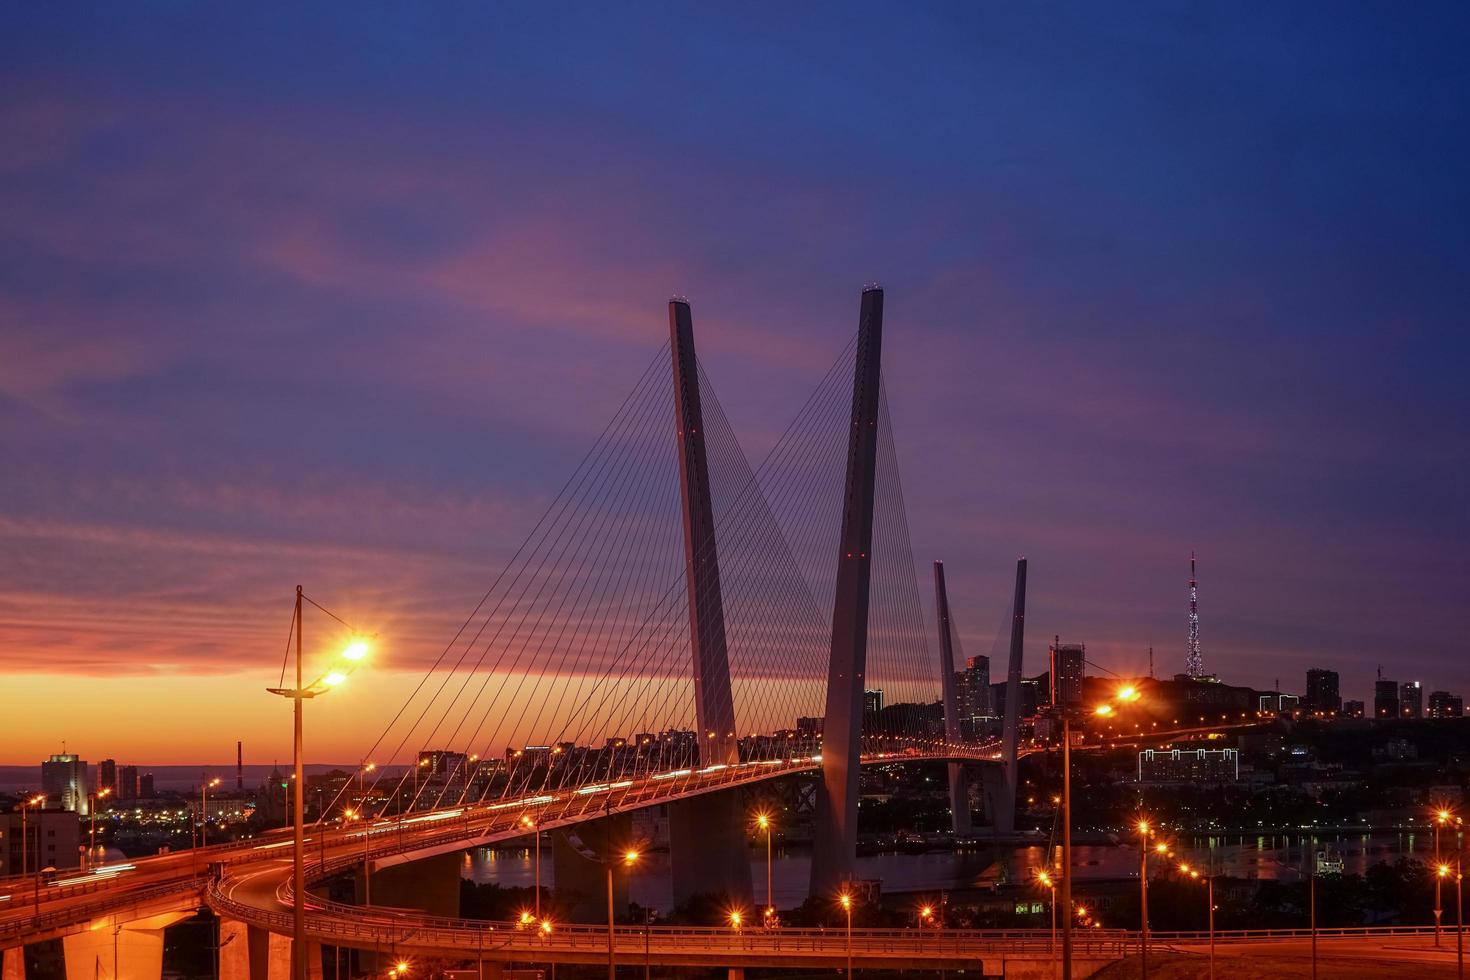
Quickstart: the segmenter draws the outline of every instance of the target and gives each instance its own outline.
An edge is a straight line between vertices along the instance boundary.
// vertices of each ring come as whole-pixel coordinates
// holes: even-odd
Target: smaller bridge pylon
[[[953,635],[943,561],[935,560],[933,564],[936,604],[940,644],[943,703],[946,741],[953,745],[960,743],[962,735],[956,684],[956,667],[953,648]],[[972,825],[969,803],[969,784],[967,771],[961,762],[955,761],[948,764],[950,798],[953,832],[958,835],[971,833]]]

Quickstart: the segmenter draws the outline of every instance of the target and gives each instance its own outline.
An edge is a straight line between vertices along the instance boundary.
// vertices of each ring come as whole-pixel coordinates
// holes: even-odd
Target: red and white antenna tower
[[[1200,677],[1204,675],[1204,671],[1199,638],[1199,621],[1197,601],[1197,583],[1195,567],[1195,554],[1192,550],[1190,560],[1188,645],[1186,661],[1186,674],[1191,677]]]

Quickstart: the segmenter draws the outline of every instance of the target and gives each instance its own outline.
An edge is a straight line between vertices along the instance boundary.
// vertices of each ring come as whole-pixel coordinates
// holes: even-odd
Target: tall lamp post
[[[1049,891],[1051,928],[1048,952],[1053,962],[1053,977],[1056,973],[1056,889],[1055,882],[1051,874],[1045,870],[1040,870],[1035,873],[1035,879],[1037,883],[1047,887]]]
[[[541,831],[535,820],[530,815],[526,815],[521,818],[521,824],[531,830],[533,835],[535,856],[534,860],[535,908],[535,915],[539,920],[541,912],[541,860],[540,847]]]
[[[208,780],[201,779],[200,843],[201,848],[207,846],[206,834],[207,826],[207,790],[220,785],[220,779],[216,777]]]
[[[91,803],[89,809],[89,842],[87,866],[90,867],[94,863],[96,846],[95,829],[97,801],[107,797],[112,791],[111,786],[91,793]]]
[[[850,893],[844,891],[839,897],[839,901],[846,914],[846,969],[845,976],[846,980],[852,980],[852,897]]]
[[[27,810],[32,807],[43,806],[47,798],[45,794],[38,794],[20,803],[20,808],[22,819],[22,863],[21,872],[23,877],[28,871],[28,839]],[[41,866],[40,833],[38,826],[38,835],[36,865],[37,863],[34,891],[34,904],[37,916],[40,911],[40,874]]]
[[[762,812],[757,815],[757,825],[764,831],[766,840],[767,876],[766,901],[763,916],[763,923],[768,928],[773,925],[775,911],[773,903],[772,842],[772,822],[768,813]]]
[[[1150,825],[1146,818],[1138,822],[1137,827],[1140,837],[1140,888],[1141,910],[1140,915],[1141,929],[1140,934],[1141,976],[1142,980],[1147,980],[1148,972],[1148,900],[1147,896],[1149,843]]]
[[[368,654],[368,643],[362,639],[355,639],[344,649],[328,671],[309,685],[303,684],[303,589],[298,585],[296,589],[294,618],[295,636],[295,670],[296,686],[292,688],[267,688],[267,692],[291,699],[294,706],[294,728],[293,751],[294,764],[293,837],[293,926],[292,971],[293,980],[308,980],[305,934],[304,821],[303,701],[323,695],[346,680],[348,676]]]
[[[1440,874],[1435,876],[1435,903],[1434,914],[1435,924],[1434,945],[1439,948],[1441,941],[1442,905],[1442,882],[1444,875]],[[1434,814],[1434,833],[1435,863],[1438,867],[1441,863],[1440,836],[1440,830],[1448,821],[1451,815],[1448,810],[1441,808]]]
[[[608,980],[616,980],[614,916],[614,897],[613,862],[610,858],[605,860],[608,926],[607,931]],[[640,853],[633,848],[623,854],[621,860],[625,866],[632,867],[640,857]]]
[[[1062,841],[1061,880],[1063,933],[1062,940],[1062,980],[1072,980],[1073,912],[1071,893],[1072,878],[1071,867],[1072,862],[1070,785],[1071,781],[1070,752],[1072,714],[1067,705],[1059,705],[1061,711],[1063,748]],[[1136,687],[1127,684],[1115,693],[1116,702],[1131,703],[1139,700],[1140,694]],[[1117,709],[1113,702],[1104,702],[1093,709],[1093,715],[1105,718],[1113,716]],[[1058,699],[1054,696],[1053,703],[1058,704]]]

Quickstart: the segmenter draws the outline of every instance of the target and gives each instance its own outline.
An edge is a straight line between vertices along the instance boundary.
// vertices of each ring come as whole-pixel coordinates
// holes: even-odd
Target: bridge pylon
[[[844,501],[834,603],[822,751],[822,779],[818,789],[814,829],[811,895],[831,896],[855,872],[863,697],[871,578],[884,293],[879,287],[868,287],[862,295],[856,351]]]
[[[942,690],[946,741],[953,745],[959,743],[962,735],[956,685],[956,667],[953,648],[953,635],[943,561],[936,560],[933,564],[935,585],[936,613],[939,629],[942,681]],[[968,834],[973,830],[969,802],[969,773],[960,761],[948,763],[948,772],[953,831],[957,834]]]
[[[1006,699],[1002,733],[1002,780],[992,783],[987,795],[987,807],[991,813],[992,824],[997,833],[1009,834],[1014,832],[1019,773],[1018,762],[1018,746],[1020,715],[1020,689],[1023,653],[1027,560],[1022,558],[1017,561],[1011,634],[1006,686]]]
[[[674,299],[668,303],[685,548],[689,623],[700,762],[703,766],[739,763],[739,749],[731,683],[717,547],[691,310],[686,300]],[[673,803],[668,809],[674,899],[679,903],[698,893],[723,894],[747,904],[753,895],[742,793],[732,790]]]

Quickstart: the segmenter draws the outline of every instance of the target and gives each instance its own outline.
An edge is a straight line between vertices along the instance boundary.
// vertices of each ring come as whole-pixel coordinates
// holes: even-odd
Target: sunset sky
[[[1345,697],[1369,697],[1374,672],[1467,694],[1470,287],[1470,9],[1463,5],[873,4],[639,5],[279,5],[14,3],[0,11],[0,764],[31,764],[66,743],[85,757],[160,764],[227,761],[242,736],[251,762],[289,756],[288,705],[262,691],[278,677],[296,584],[381,639],[374,667],[312,709],[314,761],[356,760],[411,678],[443,647],[666,338],[668,296],[691,297],[703,362],[749,455],[762,456],[852,335],[864,282],[887,288],[885,370],[923,596],[931,558],[942,558],[967,651],[988,653],[1004,616],[1016,556],[1030,558],[1028,671],[1040,672],[1053,633],[1118,671],[1183,670],[1189,552],[1199,552],[1203,658],[1229,681],[1300,691],[1307,666],[1339,668]],[[318,656],[342,635],[309,620]]]

